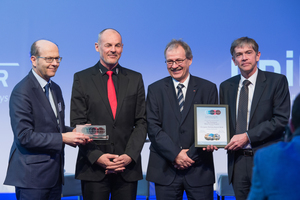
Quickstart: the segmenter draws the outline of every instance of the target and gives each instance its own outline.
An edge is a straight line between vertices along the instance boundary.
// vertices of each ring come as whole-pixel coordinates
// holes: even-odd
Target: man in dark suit
[[[145,96],[143,81],[141,74],[120,66],[118,60],[120,59],[123,48],[121,35],[115,29],[105,29],[98,35],[98,41],[95,45],[96,51],[100,53],[100,60],[97,64],[74,75],[74,79],[71,102],[71,125],[81,124],[106,125],[106,132],[109,137],[107,141],[96,140],[84,146],[80,146],[76,166],[76,178],[81,180],[83,196],[85,200],[108,199],[111,193],[111,199],[136,200],[137,181],[142,179],[141,158],[140,154],[146,137]]]
[[[237,200],[246,199],[250,190],[253,164],[253,156],[256,150],[276,142],[281,139],[284,128],[288,121],[290,110],[290,98],[287,80],[284,75],[259,70],[257,66],[261,53],[259,52],[257,43],[252,39],[245,36],[234,41],[231,46],[232,61],[239,67],[241,74],[233,77],[220,84],[220,103],[229,105],[230,134],[231,140],[225,148],[228,150],[228,168],[229,182],[233,184],[235,195]]]
[[[288,142],[280,142],[259,150],[256,153],[254,159],[254,164],[252,182],[251,189],[248,198],[250,200],[262,200],[266,199],[279,200],[285,199],[292,200],[298,200],[300,193],[300,175],[299,171],[300,159],[300,95],[298,95],[294,102],[292,110],[292,118],[290,122],[290,131],[286,131],[286,133],[291,132],[292,141]]]
[[[79,144],[84,144],[89,138],[81,133],[73,132],[71,127],[65,126],[64,119],[64,111],[65,107],[60,87],[49,79],[54,76],[59,66],[61,60],[57,45],[47,40],[40,40],[33,43],[31,50],[31,55],[32,69],[27,76],[16,85],[11,94],[9,106],[10,110],[11,124],[14,135],[14,139],[10,154],[9,164],[6,178],[4,184],[16,186],[16,199],[23,199],[38,200],[43,199],[48,200],[59,200],[61,196],[63,178],[64,162],[64,144],[75,146]],[[50,84],[50,88],[45,89],[44,87]]]
[[[147,180],[155,183],[156,196],[158,200],[181,200],[185,190],[188,198],[188,199],[207,200],[213,199],[213,184],[215,180],[214,171],[213,158],[212,153],[200,148],[196,148],[194,139],[195,135],[194,130],[194,104],[216,104],[218,101],[216,85],[206,80],[190,75],[189,71],[189,67],[192,63],[193,56],[190,47],[184,42],[180,40],[173,40],[166,46],[165,55],[168,70],[171,76],[162,79],[150,85],[148,89],[147,102],[147,111],[148,133],[151,142],[147,176]],[[212,151],[217,148],[212,146],[208,146],[208,151]]]

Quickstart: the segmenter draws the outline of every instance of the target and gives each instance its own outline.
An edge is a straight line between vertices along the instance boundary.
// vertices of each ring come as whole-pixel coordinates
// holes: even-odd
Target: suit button
[[[111,146],[114,146],[114,143],[111,143]]]

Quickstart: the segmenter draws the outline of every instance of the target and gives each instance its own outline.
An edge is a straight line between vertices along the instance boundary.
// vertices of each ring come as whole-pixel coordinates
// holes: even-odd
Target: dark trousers
[[[253,160],[253,156],[249,156],[241,155],[236,153],[234,166],[233,177],[232,183],[236,199],[237,200],[246,200],[250,191],[252,176]]]
[[[27,188],[15,187],[16,191],[16,196],[17,200],[61,200],[62,188],[62,183],[60,179],[53,188],[45,189],[35,189]]]
[[[137,186],[137,181],[133,182],[127,182],[118,174],[110,174],[105,176],[105,178],[101,181],[81,181],[83,198],[85,200],[109,200],[109,196],[111,195],[111,200],[136,200]]]
[[[156,199],[159,200],[182,200],[184,191],[186,191],[186,193],[188,200],[213,200],[213,185],[208,185],[196,187],[191,187],[187,182],[185,179],[184,175],[178,173],[175,178],[173,182],[169,185],[163,185],[155,184]]]

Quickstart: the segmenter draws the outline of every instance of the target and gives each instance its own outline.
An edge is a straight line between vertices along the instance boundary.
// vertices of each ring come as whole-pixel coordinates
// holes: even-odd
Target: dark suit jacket
[[[148,133],[151,144],[147,175],[147,180],[163,185],[168,185],[172,183],[178,170],[173,167],[173,162],[182,149],[189,149],[187,155],[196,162],[188,169],[181,171],[185,176],[186,181],[192,186],[200,186],[213,184],[215,180],[214,175],[214,169],[212,153],[203,151],[202,148],[196,148],[194,139],[195,135],[194,130],[194,104],[216,104],[218,101],[216,85],[208,81],[191,75],[190,78],[185,99],[183,114],[180,113],[176,94],[173,82],[171,77],[167,77],[152,84],[148,87],[147,104],[147,111]]]
[[[78,124],[106,125],[106,130],[109,137],[109,141],[94,141],[83,146],[80,146],[77,160],[75,177],[78,179],[92,181],[101,181],[105,176],[105,169],[95,163],[99,157],[105,153],[118,154],[118,155],[125,154],[129,155],[133,160],[120,175],[127,181],[135,181],[142,179],[141,158],[140,154],[146,137],[145,98],[144,86],[141,74],[119,66],[118,82],[119,87],[117,97],[118,102],[115,120],[114,121],[107,94],[107,90],[104,83],[103,77],[99,69],[99,62],[94,66],[84,70],[75,74],[72,92],[71,105],[71,124],[74,126]]]
[[[299,182],[300,176],[299,170],[300,162],[300,129],[297,129],[297,136],[293,138],[291,142],[281,142],[267,147],[262,149],[258,150],[254,158],[253,178],[250,192],[248,198],[250,200],[263,200],[268,199],[277,200],[281,200],[285,199],[290,200],[298,200],[300,193],[300,180]]]
[[[43,90],[31,70],[28,75],[16,85],[11,94],[9,107],[10,109],[11,124],[14,135],[14,139],[10,154],[9,164],[6,178],[4,184],[17,186],[17,187],[41,189],[53,187],[57,183],[59,176],[63,179],[64,145],[62,140],[61,132],[72,131],[71,127],[65,127],[64,120],[64,109],[65,107],[60,87],[52,81],[51,87],[54,100],[57,107],[57,111],[60,124],[57,123],[57,119],[48,100],[44,94]]]
[[[281,139],[285,126],[288,122],[290,111],[290,98],[287,79],[284,75],[262,71],[258,69],[258,73],[253,97],[250,114],[249,128],[247,132],[254,152],[258,149],[276,142]],[[230,137],[235,136],[236,118],[236,103],[238,87],[240,79],[240,75],[237,75],[221,83],[220,88],[220,104],[229,104],[229,109]],[[234,163],[234,151],[228,151],[228,169],[229,181],[232,182],[233,169]]]

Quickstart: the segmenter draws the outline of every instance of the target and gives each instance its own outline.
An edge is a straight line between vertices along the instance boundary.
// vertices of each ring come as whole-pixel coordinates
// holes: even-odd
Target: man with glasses
[[[135,200],[137,191],[137,181],[143,178],[141,164],[141,157],[140,153],[146,138],[145,94],[144,90],[144,86],[141,74],[121,66],[118,62],[121,56],[123,49],[122,38],[118,31],[111,29],[105,29],[98,34],[98,40],[95,44],[95,48],[99,55],[100,59],[95,65],[77,73],[74,76],[71,104],[71,125],[83,124],[102,125],[106,125],[106,133],[108,136],[108,140],[96,140],[84,146],[80,145],[79,148],[75,177],[81,180],[83,197],[86,200],[108,200],[110,195],[112,200]]]
[[[209,146],[206,148],[196,148],[194,138],[194,104],[218,104],[218,98],[216,85],[204,79],[193,76],[189,73],[189,68],[192,63],[193,56],[190,47],[183,40],[172,40],[166,47],[164,52],[167,66],[170,76],[162,79],[152,84],[148,88],[147,103],[147,110],[148,134],[151,142],[150,153],[147,175],[147,180],[155,183],[156,196],[158,200],[165,200],[167,199],[178,200],[182,199],[183,192],[186,191],[188,199],[209,200],[213,200],[213,185],[215,181],[212,151],[218,148],[214,146]]]
[[[64,162],[64,143],[74,147],[79,144],[84,144],[90,141],[89,137],[85,136],[81,133],[73,132],[73,128],[65,126],[64,117],[64,111],[65,107],[60,87],[54,82],[50,78],[54,76],[59,66],[61,59],[57,45],[47,40],[37,40],[31,47],[31,55],[32,69],[27,76],[16,85],[11,94],[9,106],[12,130],[14,135],[14,139],[10,153],[9,165],[6,178],[4,184],[15,186],[17,199],[44,200],[61,200],[61,195],[63,178]]]

